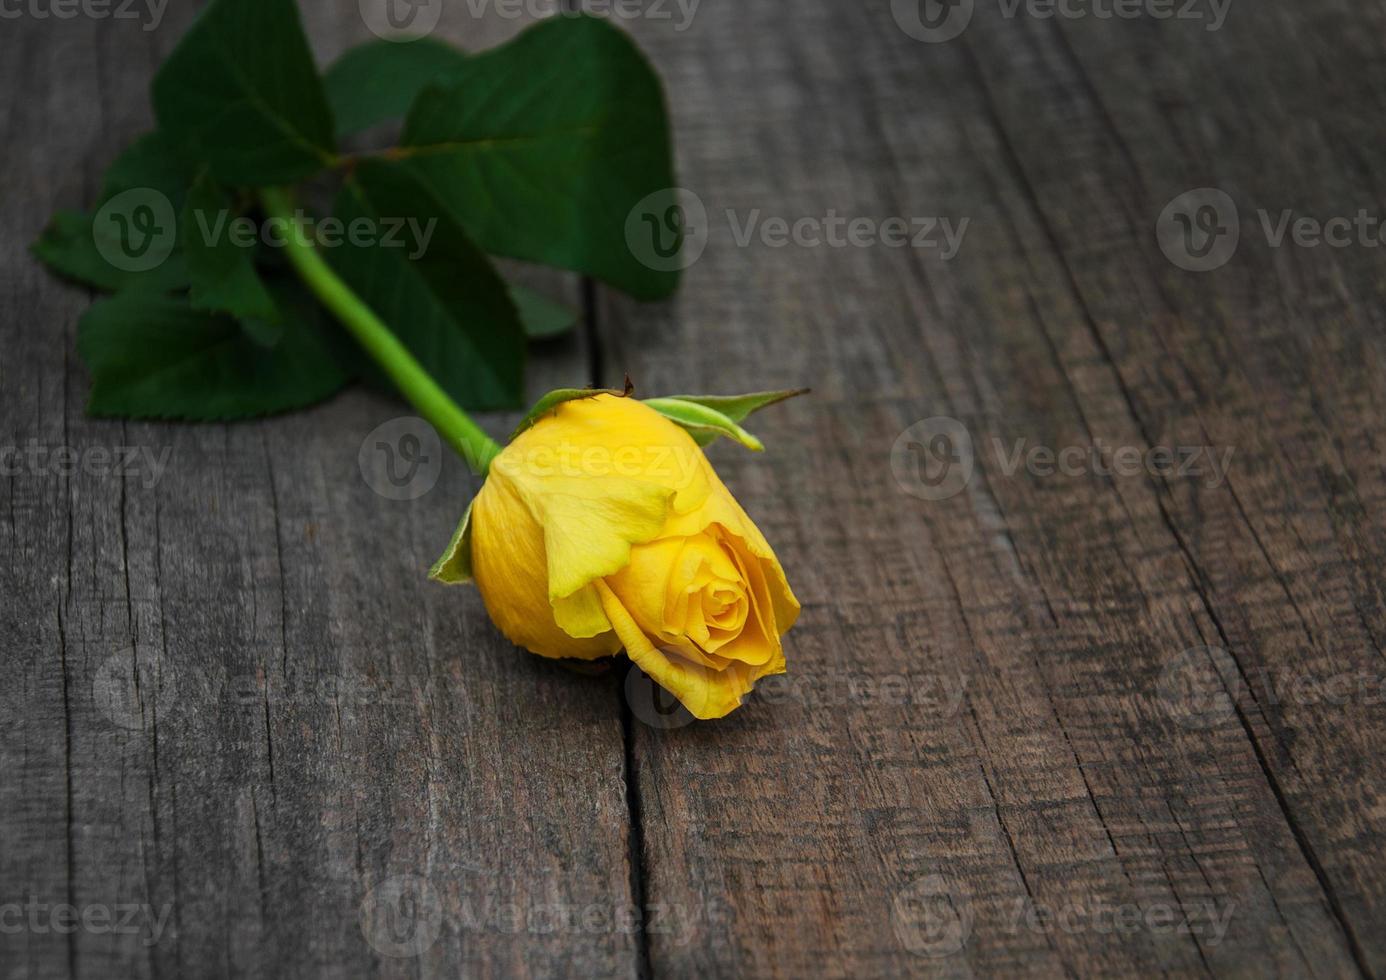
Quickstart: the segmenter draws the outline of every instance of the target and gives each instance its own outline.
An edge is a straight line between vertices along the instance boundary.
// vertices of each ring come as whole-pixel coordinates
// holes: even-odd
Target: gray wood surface
[[[1383,294],[1380,247],[1271,247],[1259,215],[1386,216],[1380,177],[1383,17],[1349,0],[1233,2],[1224,21],[1039,17],[980,0],[960,37],[932,44],[908,35],[910,3],[703,2],[686,25],[674,4],[623,20],[664,77],[676,128],[681,182],[705,207],[708,242],[673,301],[655,306],[530,270],[593,314],[582,335],[535,351],[533,389],[632,377],[640,394],[814,386],[814,394],[756,417],[765,456],[718,445],[712,458],[779,552],[805,609],[788,642],[790,672],[724,722],[671,727],[614,672],[586,677],[517,652],[493,630],[475,593],[432,586],[422,577],[476,483],[453,459],[417,500],[386,500],[363,478],[357,458],[373,429],[407,413],[392,401],[355,390],[305,414],[233,427],[88,421],[74,324],[91,297],[48,276],[25,252],[52,210],[90,201],[106,161],[149,124],[146,84],[193,14],[185,4],[148,32],[136,22],[18,18],[0,26],[0,405],[0,447],[143,448],[168,462],[158,481],[26,464],[0,482],[0,977],[367,976],[1349,976],[1386,974],[1386,780],[1379,754],[1386,730]],[[1169,261],[1155,230],[1172,198],[1218,187],[1238,206],[1241,245],[1221,269],[1191,273]],[[764,221],[829,218],[968,220],[958,249],[764,244]],[[1057,472],[1007,463],[1019,439],[1025,447],[1212,447],[1225,471]],[[150,909],[159,935],[32,928],[27,905]],[[439,30],[470,48],[493,44],[524,26],[495,5],[451,4]],[[322,60],[369,36],[352,1],[306,10]],[[936,492],[918,477],[942,431],[962,456]]]
[[[671,83],[684,182],[709,212],[710,242],[674,303],[655,310],[610,297],[602,309],[607,363],[650,390],[814,385],[814,397],[765,418],[766,460],[724,452],[717,461],[780,549],[806,608],[790,662],[806,694],[674,735],[635,731],[647,897],[730,905],[725,935],[681,948],[651,936],[650,961],[674,974],[1112,974],[1351,975],[1386,971],[1382,930],[1382,715],[1380,250],[1273,248],[1252,239],[1256,207],[1319,216],[1381,214],[1379,181],[1368,163],[1382,144],[1360,115],[1381,100],[1366,13],[1349,4],[1237,6],[1219,32],[1182,22],[1008,18],[985,2],[957,40],[922,44],[898,29],[888,3],[710,9],[682,36],[646,26],[637,33]],[[962,249],[947,262],[934,249],[739,247],[728,218],[825,216],[970,218]],[[1215,446],[1235,450],[1227,479],[1007,474],[991,441],[1047,446]],[[1243,244],[1226,268],[1198,275],[1167,262],[1153,234],[1164,205],[1184,190],[1222,186],[1243,208]],[[888,461],[902,430],[938,415],[961,421],[977,452],[966,491],[938,501],[903,494]],[[1102,930],[1101,907],[1123,908],[1146,924]],[[869,697],[869,682],[904,677],[911,696]]]

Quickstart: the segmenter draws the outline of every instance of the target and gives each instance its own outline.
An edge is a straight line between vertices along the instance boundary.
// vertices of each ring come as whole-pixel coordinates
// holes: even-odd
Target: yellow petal
[[[749,599],[749,613],[739,632],[716,650],[723,657],[757,667],[765,665],[783,656],[780,635],[773,625],[773,609],[763,563],[752,555],[740,553],[745,546],[738,540],[727,534],[726,544],[743,580]]]
[[[549,477],[541,481],[516,483],[519,491],[544,530],[549,598],[558,599],[570,596],[594,580],[617,571],[629,563],[632,545],[656,538],[663,526],[673,492],[658,485],[629,481],[585,479],[578,477]]]
[[[685,431],[634,399],[603,395],[565,402],[510,444],[493,462],[487,483],[502,482],[512,487],[544,531],[550,599],[560,600],[572,595],[596,579],[613,573],[628,564],[631,546],[657,538],[669,515],[695,511],[708,496],[715,476],[700,449]]]
[[[672,693],[695,718],[706,720],[723,717],[738,708],[743,697],[749,693],[758,677],[770,673],[783,672],[783,660],[778,665],[778,670],[763,670],[735,662],[722,670],[714,670],[658,649],[641,630],[619,599],[605,582],[597,582],[596,587],[607,615],[631,660],[662,687]]]
[[[699,534],[715,523],[742,541],[751,556],[758,561],[768,580],[771,605],[774,615],[774,631],[782,635],[794,624],[802,608],[789,586],[781,566],[773,550],[760,531],[715,473],[710,472],[711,491],[697,511],[671,514],[662,536],[690,536]]]
[[[545,657],[593,659],[613,654],[620,649],[620,640],[611,632],[597,598],[596,614],[601,617],[602,629],[594,633],[571,634],[559,627],[548,594],[547,564],[543,529],[509,483],[487,480],[473,505],[472,532],[472,556],[473,576],[490,616],[510,641]]]
[[[643,633],[662,647],[678,651],[682,657],[705,666],[720,670],[729,663],[726,659],[703,653],[681,627],[672,627],[665,613],[666,590],[685,544],[684,538],[660,539],[633,547],[630,564],[604,580],[609,588],[620,597],[622,604]]]
[[[688,433],[637,401],[605,395],[563,403],[521,435],[497,457],[473,507],[472,572],[492,617],[509,639],[543,656],[597,658],[625,647],[631,659],[700,718],[720,717],[735,709],[759,677],[786,669],[779,638],[793,623],[800,608],[768,543],[718,478]]]

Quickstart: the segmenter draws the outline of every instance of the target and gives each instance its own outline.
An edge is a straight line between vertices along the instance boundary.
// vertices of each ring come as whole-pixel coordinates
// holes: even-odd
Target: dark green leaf
[[[469,503],[443,555],[435,562],[430,571],[429,578],[447,585],[465,584],[472,581],[471,542],[471,520],[472,503]]]
[[[511,436],[512,440],[539,421],[543,416],[565,402],[578,399],[589,398],[602,394],[608,394],[620,397],[629,395],[630,389],[625,390],[590,388],[554,389],[546,394],[528,411]]]
[[[642,54],[624,34],[604,21],[588,17],[561,17],[543,22],[506,45],[467,58],[446,81],[425,88],[407,117],[400,155],[433,188],[484,250],[594,275],[644,300],[665,297],[676,288],[679,272],[655,270],[635,256],[626,240],[626,219],[643,199],[674,184],[669,129],[659,80]]]
[[[109,291],[137,288],[157,292],[165,292],[186,287],[188,283],[187,267],[182,254],[176,250],[162,251],[160,234],[147,235],[127,226],[123,231],[112,212],[104,213],[100,229],[94,227],[92,215],[84,212],[61,211],[56,213],[32,248],[33,254],[61,276],[82,284]],[[166,214],[155,221],[168,221]]]
[[[195,176],[194,168],[180,156],[173,140],[161,131],[153,131],[138,138],[125,149],[109,167],[104,177],[101,202],[105,203],[120,193],[143,188],[157,191],[167,197],[174,212],[181,210],[186,193]]]
[[[506,286],[483,253],[471,241],[432,193],[398,164],[366,160],[358,166],[339,200],[336,214],[348,229],[358,222],[371,229],[376,242],[364,248],[349,234],[340,246],[329,250],[329,258],[350,286],[392,329],[436,381],[466,408],[513,408],[523,401],[524,332]]]
[[[272,351],[250,339],[234,319],[191,309],[186,300],[142,292],[126,292],[94,304],[79,323],[79,350],[94,379],[87,411],[96,416],[131,418],[170,418],[206,421],[248,418],[302,407],[318,401],[340,388],[349,378],[331,355],[329,343],[311,317],[299,317]]]
[[[276,317],[273,321],[254,317],[245,317],[240,320],[241,328],[249,338],[261,346],[268,348],[273,348],[281,342],[286,332],[286,328],[283,317],[276,309]]]
[[[335,154],[331,113],[305,37],[294,0],[213,0],[157,73],[153,88],[154,104],[161,128],[191,157],[209,163],[214,174],[225,183],[238,186],[292,183],[307,177],[330,164]]]
[[[324,83],[340,137],[359,132],[386,121],[403,117],[416,97],[429,83],[440,79],[459,67],[466,55],[449,44],[426,37],[404,42],[377,40],[363,44],[346,52],[326,72]]]
[[[247,245],[238,242],[232,233],[232,223],[239,215],[230,198],[209,176],[205,175],[196,181],[187,196],[180,226],[191,286],[190,297],[192,307],[272,323],[279,317],[274,301],[262,283],[253,261],[257,241]]]
[[[155,131],[137,139],[112,164],[106,172],[100,206],[95,215],[83,212],[57,212],[33,247],[34,254],[62,276],[99,289],[114,291],[135,287],[164,292],[187,287],[188,276],[178,237],[177,217],[192,177],[186,164],[173,152],[170,141]]]
[[[511,282],[508,288],[527,336],[531,339],[546,339],[560,335],[574,326],[578,317],[575,311],[532,290]]]

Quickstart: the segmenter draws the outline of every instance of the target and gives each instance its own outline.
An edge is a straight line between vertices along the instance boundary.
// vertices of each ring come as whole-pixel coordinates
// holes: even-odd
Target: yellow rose
[[[636,399],[602,394],[565,401],[543,414],[496,457],[449,554],[466,559],[491,618],[511,641],[545,657],[594,659],[625,650],[630,659],[699,718],[719,718],[734,710],[760,677],[786,671],[781,639],[801,609],[769,544],[722,483],[688,430]]]

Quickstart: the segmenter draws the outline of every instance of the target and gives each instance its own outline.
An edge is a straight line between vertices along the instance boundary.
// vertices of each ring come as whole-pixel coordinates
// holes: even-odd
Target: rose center
[[[739,584],[725,581],[717,581],[704,588],[701,595],[704,622],[711,629],[733,634],[738,633],[744,625],[748,614],[748,605],[744,590]]]

